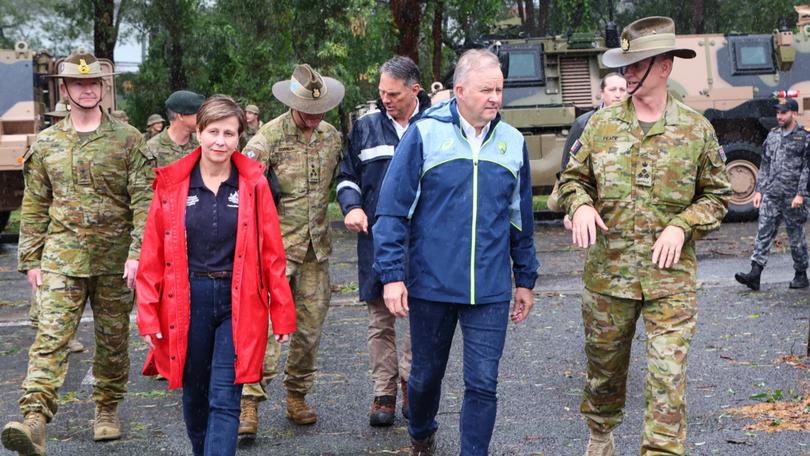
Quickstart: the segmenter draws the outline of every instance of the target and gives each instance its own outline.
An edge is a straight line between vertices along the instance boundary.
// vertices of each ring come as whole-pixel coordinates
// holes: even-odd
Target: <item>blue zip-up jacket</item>
[[[479,153],[475,155],[460,127],[456,99],[429,108],[405,134],[384,178],[373,231],[376,258],[374,268],[383,283],[406,281],[409,296],[419,299],[461,304],[481,304],[510,301],[512,296],[512,271],[516,287],[533,288],[537,277],[538,262],[535,255],[529,163],[526,145],[520,132],[497,117],[492,121]],[[409,242],[407,266],[405,260],[405,241]]]
[[[375,222],[375,215],[381,185],[396,147],[400,140],[380,101],[377,102],[379,110],[365,115],[357,120],[348,137],[348,142],[339,169],[336,188],[337,198],[344,215],[354,208],[362,208],[367,216],[369,227],[368,234],[358,233],[357,242],[359,297],[361,301],[368,301],[382,296],[382,285],[377,274],[373,270],[374,253],[372,229]],[[430,105],[430,99],[424,91],[418,93],[419,111],[409,121],[411,126]]]

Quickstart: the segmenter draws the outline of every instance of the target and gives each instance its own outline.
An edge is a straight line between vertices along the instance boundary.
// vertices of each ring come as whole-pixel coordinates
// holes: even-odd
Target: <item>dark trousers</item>
[[[461,455],[487,455],[498,407],[496,393],[499,362],[503,351],[509,312],[509,302],[473,305],[443,303],[409,298],[411,336],[413,357],[408,389],[410,408],[409,433],[413,439],[421,440],[430,436],[439,428],[435,418],[439,408],[442,383],[456,326],[460,324],[463,337],[463,371],[465,390],[460,419]]]
[[[235,384],[235,352],[233,340],[231,310],[231,284],[230,279],[190,278],[191,292],[191,314],[188,341],[187,357],[184,369],[183,408],[187,431],[195,456],[235,455],[237,442],[242,384]]]

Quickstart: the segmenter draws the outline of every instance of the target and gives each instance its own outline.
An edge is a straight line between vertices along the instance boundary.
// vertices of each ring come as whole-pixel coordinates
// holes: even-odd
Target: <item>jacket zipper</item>
[[[480,151],[490,143],[495,133],[496,124],[489,134],[489,138],[481,144],[477,151],[473,151],[468,139],[462,135],[467,142],[471,149],[473,165],[473,192],[472,196],[473,200],[472,211],[471,240],[470,269],[470,300],[472,305],[476,304],[476,287],[475,283],[476,257],[475,253],[476,247],[477,220],[478,200],[478,181],[479,161]]]

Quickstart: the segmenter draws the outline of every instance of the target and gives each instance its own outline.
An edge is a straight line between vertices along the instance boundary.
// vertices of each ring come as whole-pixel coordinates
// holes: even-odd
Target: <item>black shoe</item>
[[[793,280],[789,283],[789,288],[794,289],[807,288],[810,284],[807,276],[806,271],[796,271]]]
[[[432,435],[425,439],[421,440],[411,439],[412,445],[411,456],[434,456],[437,447],[436,436],[435,431]]]
[[[376,427],[383,426],[389,426],[394,423],[395,415],[396,400],[395,396],[379,396],[374,398],[370,413],[369,414],[369,424]]]
[[[735,278],[738,282],[747,286],[751,289],[755,291],[760,290],[760,278],[763,267],[757,263],[752,261],[751,266],[751,271],[748,273],[739,273],[735,274]]]

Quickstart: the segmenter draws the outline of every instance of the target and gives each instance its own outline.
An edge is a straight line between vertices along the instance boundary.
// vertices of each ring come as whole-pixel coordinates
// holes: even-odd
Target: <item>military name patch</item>
[[[723,146],[720,146],[718,149],[718,153],[723,162],[725,162],[727,159],[724,150]]]

